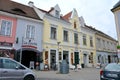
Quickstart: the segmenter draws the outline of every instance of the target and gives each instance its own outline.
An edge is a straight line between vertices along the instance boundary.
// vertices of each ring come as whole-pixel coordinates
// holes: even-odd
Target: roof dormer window
[[[76,21],[74,21],[74,29],[76,29],[77,25],[76,26]]]
[[[25,14],[27,13],[23,11],[23,10],[19,8],[15,8],[11,10],[19,13],[21,13]]]
[[[59,17],[60,12],[57,10],[55,10],[55,17],[59,18],[60,16]]]

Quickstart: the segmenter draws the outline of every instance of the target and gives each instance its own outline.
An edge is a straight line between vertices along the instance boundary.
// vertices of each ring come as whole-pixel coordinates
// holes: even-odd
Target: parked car
[[[100,80],[120,80],[120,64],[115,63],[111,63],[107,65],[100,71]]]
[[[36,77],[34,73],[31,69],[28,68],[16,61],[10,58],[2,57],[0,57],[0,80],[36,80]]]

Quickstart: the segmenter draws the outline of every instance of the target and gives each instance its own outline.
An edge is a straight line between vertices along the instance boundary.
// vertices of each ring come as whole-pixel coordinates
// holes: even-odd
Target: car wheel
[[[28,75],[30,76],[27,76],[23,79],[26,80],[35,80],[34,76]]]

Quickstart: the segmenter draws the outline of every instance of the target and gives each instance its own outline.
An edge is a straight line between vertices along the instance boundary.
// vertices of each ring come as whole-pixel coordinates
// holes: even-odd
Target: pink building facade
[[[14,58],[14,54],[13,53],[15,40],[16,30],[16,26],[17,22],[16,18],[6,16],[2,15],[0,15],[0,50],[1,56],[6,56],[6,55],[11,57]]]

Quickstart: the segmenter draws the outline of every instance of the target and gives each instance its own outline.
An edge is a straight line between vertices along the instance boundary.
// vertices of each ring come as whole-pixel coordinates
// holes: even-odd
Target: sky
[[[34,5],[39,8],[41,9],[48,10],[52,7],[53,7],[57,4],[58,4],[61,10],[61,14],[65,15],[66,14],[71,11],[75,8],[77,10],[78,16],[83,16],[84,19],[86,24],[90,26],[94,26],[92,27],[95,28],[114,38],[115,39],[117,39],[116,27],[115,22],[114,15],[111,11],[111,10],[113,7],[119,0],[13,0],[14,1],[27,5],[28,5],[28,2],[30,1],[34,2]]]

